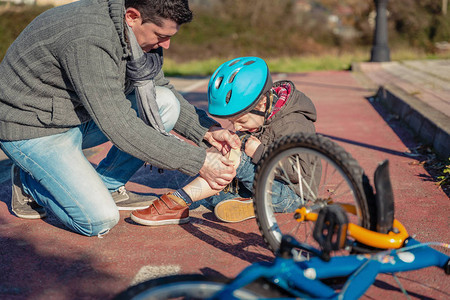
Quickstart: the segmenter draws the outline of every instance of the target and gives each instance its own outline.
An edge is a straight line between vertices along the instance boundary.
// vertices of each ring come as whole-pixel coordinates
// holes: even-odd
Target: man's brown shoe
[[[140,210],[136,210],[131,213],[131,219],[137,223],[143,225],[153,226],[173,224],[181,224],[189,222],[189,208],[185,202],[181,199],[169,193],[169,194],[162,195],[159,199],[153,201],[153,202],[148,208]]]
[[[255,217],[253,205],[253,202],[251,198],[235,198],[233,199],[225,200],[217,204],[214,210],[216,217],[220,220],[224,222],[240,222]]]

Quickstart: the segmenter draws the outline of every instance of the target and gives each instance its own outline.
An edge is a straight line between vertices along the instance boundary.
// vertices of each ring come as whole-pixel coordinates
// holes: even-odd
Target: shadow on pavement
[[[397,291],[402,294],[404,294],[403,293],[402,289],[398,286],[393,285],[381,280],[377,279],[373,284],[375,286],[381,289],[389,291]],[[426,296],[422,294],[420,294],[406,290],[406,293],[409,295],[408,300],[411,297],[424,300],[431,300],[436,298],[431,298]],[[421,285],[421,283],[419,282],[415,282],[415,284]],[[436,291],[441,292],[445,294],[444,292],[435,289]],[[403,296],[406,297],[406,295]],[[448,294],[447,297],[449,296]]]
[[[269,261],[273,260],[273,256],[266,254],[271,253],[268,249],[262,237],[259,233],[253,232],[248,233],[222,225],[216,221],[212,221],[213,217],[213,212],[206,212],[199,218],[190,216],[190,222],[179,227],[181,228],[204,243],[211,245],[213,247],[249,263],[252,263],[260,261]],[[138,225],[128,217],[124,221],[132,225]],[[254,218],[245,222],[255,222]]]
[[[50,252],[38,252],[34,246],[28,241],[17,237],[9,237],[0,232],[0,298],[5,299],[42,299],[46,298],[61,299],[104,299],[109,298],[113,295],[111,291],[118,279],[110,274],[105,273],[93,267],[90,255],[86,253],[76,258],[54,255]],[[0,223],[4,222],[0,218]]]
[[[387,153],[393,155],[404,157],[409,157],[403,152],[401,152],[394,150],[373,145],[365,143],[363,143],[347,139],[329,135],[325,134],[320,134],[333,140],[334,140],[362,147],[370,149]]]
[[[191,217],[190,223],[182,227],[186,231],[200,240],[207,243],[217,249],[219,249],[234,256],[250,263],[261,261],[269,261],[273,260],[273,256],[266,255],[259,252],[258,248],[268,249],[261,235],[255,232],[247,233],[228,227],[224,226],[219,223],[210,221],[207,219],[212,217],[203,215],[203,219]],[[250,220],[246,222],[254,222],[254,220]],[[233,240],[228,242],[231,236]],[[248,249],[253,248],[255,251]]]
[[[441,170],[445,163],[438,159],[436,153],[432,150],[432,146],[424,144],[418,140],[412,130],[396,115],[390,113],[377,99],[376,94],[370,97],[366,97],[367,101],[371,104],[375,111],[384,119],[386,123],[409,150],[409,152],[400,152],[378,147],[371,147],[368,145],[367,147],[372,149],[385,152],[394,155],[406,157],[415,160],[417,165],[422,165],[428,174],[420,174],[419,178],[425,181],[436,183],[437,176],[442,175]],[[447,196],[450,197],[450,188],[448,185],[441,188]],[[346,141],[343,139],[335,138],[344,142],[352,143],[352,141]]]

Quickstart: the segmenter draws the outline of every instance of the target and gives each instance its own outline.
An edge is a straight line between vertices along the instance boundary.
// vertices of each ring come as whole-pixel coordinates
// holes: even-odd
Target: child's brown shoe
[[[216,217],[220,220],[224,222],[240,222],[255,217],[253,205],[253,202],[251,198],[232,198],[234,199],[225,200],[217,204],[214,210]]]
[[[137,223],[142,225],[153,226],[173,224],[181,224],[189,222],[189,208],[185,202],[181,199],[169,193],[164,195],[152,202],[148,208],[139,210],[136,210],[131,213],[131,219]]]

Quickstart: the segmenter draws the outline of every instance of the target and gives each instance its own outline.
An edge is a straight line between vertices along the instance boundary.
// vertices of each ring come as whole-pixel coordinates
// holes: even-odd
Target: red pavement
[[[235,224],[225,224],[214,218],[213,214],[201,207],[191,211],[191,223],[180,226],[148,227],[135,225],[130,219],[128,212],[121,212],[121,219],[118,225],[102,238],[88,238],[70,232],[64,228],[53,218],[32,221],[19,219],[9,213],[10,187],[8,171],[8,161],[4,160],[0,162],[0,279],[0,299],[109,299],[132,283],[144,279],[166,274],[183,273],[199,273],[231,277],[253,262],[264,260],[270,260],[274,257],[264,244],[254,219]],[[389,159],[393,187],[396,200],[396,216],[418,240],[449,242],[450,209],[448,196],[433,183],[420,158],[408,154],[417,144],[409,131],[405,129],[396,121],[387,122],[389,115],[366,98],[375,93],[361,86],[351,72],[319,72],[283,75],[276,75],[275,79],[290,79],[315,102],[318,113],[317,131],[339,143],[353,155],[370,176],[380,161]],[[424,270],[399,274],[398,276],[412,299],[448,299],[450,295],[450,282],[441,269],[431,268]],[[186,178],[175,172],[165,171],[163,175],[143,167],[127,186],[131,190],[158,194],[181,185]],[[370,299],[406,299],[391,276],[380,276],[363,298]],[[185,95],[194,104],[204,108],[206,84]],[[86,152],[93,163],[98,163],[109,147],[105,144]]]

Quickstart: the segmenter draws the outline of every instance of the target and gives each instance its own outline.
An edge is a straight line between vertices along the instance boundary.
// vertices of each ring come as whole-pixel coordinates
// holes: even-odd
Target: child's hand
[[[247,140],[245,144],[245,152],[248,156],[253,158],[253,156],[255,152],[261,143],[256,137],[252,136],[250,136]]]
[[[241,145],[240,139],[235,133],[221,127],[213,126],[206,134],[204,138],[213,146],[220,151],[222,155],[226,155],[231,149],[240,149]]]

